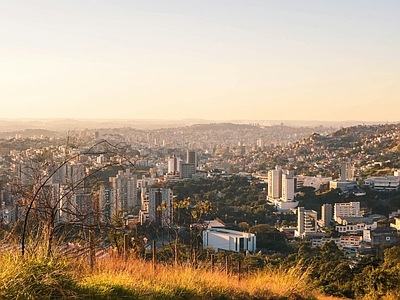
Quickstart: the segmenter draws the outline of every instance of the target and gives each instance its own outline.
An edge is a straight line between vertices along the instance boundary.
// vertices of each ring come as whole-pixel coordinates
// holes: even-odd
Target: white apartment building
[[[359,232],[363,232],[364,229],[376,229],[377,227],[377,222],[375,222],[371,224],[361,223],[355,224],[339,225],[335,226],[335,230],[340,233],[345,234],[350,234]]]
[[[336,219],[343,217],[361,217],[360,206],[360,202],[351,202],[347,203],[335,203],[334,210],[334,221],[339,221]]]
[[[275,166],[277,167],[273,170],[268,171],[268,198],[272,200],[279,199],[281,198],[282,192],[282,170],[279,166]]]
[[[135,207],[139,205],[137,197],[137,176],[131,173],[129,169],[126,169],[126,171],[120,170],[116,176],[117,177],[110,177],[109,179],[111,186],[112,194],[111,192],[112,197],[110,205],[112,206],[111,210],[112,210],[114,214],[120,211],[128,211]]]
[[[294,201],[294,188],[295,190],[294,183],[294,178],[286,174],[282,174],[282,193],[281,200],[285,202],[290,202]]]
[[[297,212],[298,222],[298,226],[296,231],[295,232],[295,236],[299,237],[303,237],[311,233],[316,233],[318,228],[317,227],[317,212],[313,210],[307,210],[303,207],[298,207]]]
[[[169,158],[168,163],[168,174],[177,175],[179,175],[181,171],[180,169],[182,160],[179,156],[178,158],[175,154],[173,156]]]
[[[292,209],[297,207],[298,203],[294,199],[294,195],[295,185],[293,176],[287,171],[283,171],[279,166],[275,166],[277,167],[273,170],[268,171],[268,195],[267,197],[270,202],[274,204],[279,211],[283,211]]]
[[[351,235],[344,235],[338,238],[327,237],[317,238],[313,238],[311,242],[312,243],[312,247],[320,247],[325,243],[333,241],[334,242],[336,246],[340,247],[353,248],[360,248],[363,240],[363,236]]]
[[[137,188],[143,188],[154,184],[154,178],[148,177],[147,177],[144,175],[142,175],[142,178],[137,180]]]

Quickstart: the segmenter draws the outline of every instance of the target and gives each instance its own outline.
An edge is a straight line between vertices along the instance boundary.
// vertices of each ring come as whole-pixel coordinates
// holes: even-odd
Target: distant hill
[[[214,120],[198,119],[167,120],[155,119],[77,119],[69,118],[67,119],[0,119],[0,132],[13,132],[28,129],[44,129],[54,131],[65,131],[102,128],[114,128],[131,127],[137,129],[156,129],[189,126],[200,124],[211,124],[226,123],[237,124],[256,124],[265,126],[282,125],[297,127],[313,127],[320,126],[337,128],[365,124],[383,124],[386,122],[340,121],[301,120],[224,120],[218,121]]]
[[[332,149],[332,150],[340,148],[344,149],[348,149],[347,152],[356,154],[362,150],[364,154],[368,153],[371,154],[397,152],[400,148],[399,131],[400,123],[398,124],[370,125],[360,125],[341,128],[325,136],[317,133],[314,133],[310,136],[296,143],[297,147],[306,147],[318,149]]]
[[[44,129],[24,129],[22,130],[18,130],[6,132],[0,132],[0,138],[16,137],[16,135],[20,135],[22,139],[23,138],[27,138],[40,137],[42,136],[50,138],[57,137],[61,134],[55,131]]]

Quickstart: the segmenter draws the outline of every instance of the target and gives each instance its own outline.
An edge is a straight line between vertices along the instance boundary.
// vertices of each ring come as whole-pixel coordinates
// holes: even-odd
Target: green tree
[[[270,251],[287,252],[288,248],[285,235],[279,231],[275,228],[265,224],[261,224],[259,225],[253,226],[249,228],[249,232],[256,235],[257,244],[257,248],[258,248],[264,251]]]

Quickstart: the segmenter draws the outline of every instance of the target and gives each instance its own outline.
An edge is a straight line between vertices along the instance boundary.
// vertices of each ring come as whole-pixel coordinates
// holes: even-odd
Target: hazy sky
[[[1,0],[0,8],[0,118],[53,118],[64,117],[87,118],[139,118],[170,119],[198,118],[209,119],[329,120],[400,121],[400,1],[284,1],[204,0],[198,1],[104,0],[33,1]]]

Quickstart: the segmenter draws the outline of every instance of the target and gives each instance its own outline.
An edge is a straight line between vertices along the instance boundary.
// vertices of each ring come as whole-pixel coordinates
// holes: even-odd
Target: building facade
[[[256,238],[255,234],[225,229],[223,228],[211,228],[203,231],[203,248],[212,247],[217,252],[221,250],[224,250],[236,252],[241,252],[245,251],[254,252],[256,251]]]
[[[302,237],[306,236],[308,234],[317,232],[317,212],[313,210],[307,210],[303,207],[298,207],[297,209],[298,225],[296,233],[295,231],[295,236]]]
[[[338,222],[337,218],[348,217],[362,217],[360,207],[360,202],[351,202],[347,203],[335,203],[334,210],[334,220]]]
[[[333,211],[332,204],[323,204],[321,209],[321,213],[322,227],[329,227],[333,217]]]
[[[148,195],[148,218],[149,222],[151,222],[163,227],[167,227],[173,224],[173,194],[171,189],[167,188],[150,188]]]
[[[124,170],[126,171],[120,170],[115,177],[110,177],[109,180],[112,192],[111,193],[111,199],[110,203],[112,214],[113,215],[121,211],[128,211],[139,205],[137,197],[137,176],[131,173],[129,169]]]

